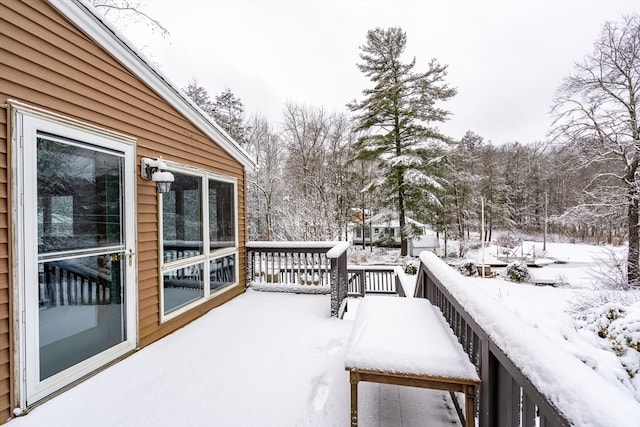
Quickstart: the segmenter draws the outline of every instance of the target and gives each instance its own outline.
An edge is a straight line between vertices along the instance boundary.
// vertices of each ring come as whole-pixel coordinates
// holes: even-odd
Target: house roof
[[[105,18],[98,13],[93,7],[82,0],[48,0],[51,5],[74,24],[96,43],[108,52],[125,67],[139,78],[199,129],[243,165],[246,169],[253,170],[256,166],[255,162],[239,144],[192,101],[173,83],[150,63],[140,51]]]
[[[386,227],[395,228],[399,228],[399,221],[396,214],[380,213],[374,216],[365,222],[374,226]],[[425,227],[425,224],[419,222],[408,217],[406,219],[408,224],[413,224],[419,227]]]

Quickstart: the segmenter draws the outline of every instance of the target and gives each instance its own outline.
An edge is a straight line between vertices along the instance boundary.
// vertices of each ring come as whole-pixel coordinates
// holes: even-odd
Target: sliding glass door
[[[134,157],[132,146],[112,138],[39,118],[25,116],[22,128],[25,136],[22,154],[22,187],[24,206],[21,217],[24,229],[22,294],[24,306],[24,353],[26,392],[25,404],[29,405],[133,349],[135,345],[135,301],[130,291],[134,269],[132,184]]]

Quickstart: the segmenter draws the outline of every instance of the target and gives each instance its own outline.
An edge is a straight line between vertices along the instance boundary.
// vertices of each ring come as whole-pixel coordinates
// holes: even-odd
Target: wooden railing
[[[382,266],[360,265],[349,265],[347,269],[348,273],[348,296],[365,296],[365,294],[384,294],[397,295],[401,297],[405,297],[405,289],[406,285],[402,286],[405,279],[405,275],[401,266]]]
[[[344,309],[343,302],[347,295],[347,269],[346,250],[348,246],[348,242],[248,242],[247,247],[247,282],[275,289],[287,289],[298,292],[318,292],[331,293],[331,315],[338,317]]]
[[[575,375],[563,378],[564,371],[553,366],[571,365],[584,371],[585,376],[596,375],[578,359],[560,350],[547,359],[547,354],[531,343],[536,341],[530,336],[538,331],[522,332],[521,328],[513,324],[499,328],[500,322],[518,323],[520,319],[503,307],[483,308],[483,304],[490,305],[484,298],[492,298],[480,291],[466,288],[459,283],[464,278],[451,270],[433,254],[422,253],[414,296],[427,298],[440,309],[481,377],[477,413],[480,427],[504,426],[547,427],[584,425],[584,419],[589,420],[589,426],[623,425],[628,426],[637,425],[633,419],[637,414],[620,415],[618,411],[608,407],[604,399],[596,399],[592,402],[585,397],[588,387],[597,387],[585,378],[583,384],[575,384],[571,382]],[[540,378],[552,378],[555,385],[560,383],[567,396],[554,396],[555,402],[541,391],[539,386],[526,375],[510,355],[511,348],[527,353],[528,363],[536,366],[535,377]],[[593,416],[581,414],[570,420],[566,414],[571,413],[572,400],[581,400],[579,408],[593,410]],[[483,326],[482,322],[489,322],[492,337]],[[472,308],[471,313],[460,303],[460,298]],[[505,332],[506,340],[496,329]],[[565,403],[561,411],[558,401]]]
[[[248,242],[247,247],[247,282],[260,289],[297,292],[332,293],[332,315],[336,316],[344,311],[343,302],[347,296],[365,296],[365,294],[387,294],[405,297],[406,277],[402,267],[390,265],[347,265],[346,251],[348,242]]]

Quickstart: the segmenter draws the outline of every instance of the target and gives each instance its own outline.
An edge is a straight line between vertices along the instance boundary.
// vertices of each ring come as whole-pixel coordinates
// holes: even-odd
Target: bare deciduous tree
[[[168,38],[170,34],[166,27],[158,20],[147,14],[143,9],[143,4],[139,1],[117,0],[90,0],[90,3],[106,17],[119,27],[126,28],[128,22],[139,23],[144,23],[154,32],[158,32],[164,38]]]
[[[246,148],[255,159],[258,167],[249,177],[247,208],[248,217],[249,233],[251,240],[271,240],[284,238],[284,231],[282,225],[277,222],[282,204],[278,203],[285,195],[284,185],[282,181],[282,165],[286,152],[278,137],[265,117],[256,115],[249,119],[247,125]]]
[[[640,133],[638,111],[640,107],[640,14],[625,16],[621,22],[607,22],[603,27],[600,37],[594,44],[594,51],[581,62],[575,65],[575,73],[564,79],[557,93],[553,110],[556,117],[554,130],[555,136],[567,138],[575,143],[580,144],[584,154],[582,158],[585,165],[595,162],[606,162],[614,160],[618,166],[596,177],[591,187],[610,183],[612,178],[618,180],[622,185],[626,205],[629,246],[627,264],[629,285],[640,286],[640,268],[639,264],[640,248],[639,221],[640,180],[638,167],[640,163]]]

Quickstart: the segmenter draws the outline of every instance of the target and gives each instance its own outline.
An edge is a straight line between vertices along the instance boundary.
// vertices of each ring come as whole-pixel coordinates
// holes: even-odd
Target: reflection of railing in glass
[[[197,256],[203,253],[203,241],[187,241],[165,240],[163,243],[163,260],[165,263]]]
[[[210,261],[210,289],[212,292],[228,285],[235,283],[236,279],[235,266],[235,255],[230,255],[215,259]]]
[[[106,257],[100,257],[104,264],[109,264],[98,269],[81,259],[72,259],[40,263],[39,268],[39,289],[40,293],[39,302],[40,307],[47,307],[63,305],[100,305],[120,302],[120,289],[113,289],[113,284],[111,276],[111,261]]]
[[[45,379],[122,342],[125,336],[124,322],[124,312],[120,258],[118,253],[72,258],[61,260],[40,262],[38,266],[39,286],[39,309],[38,314],[40,363],[39,367],[40,379]]]

